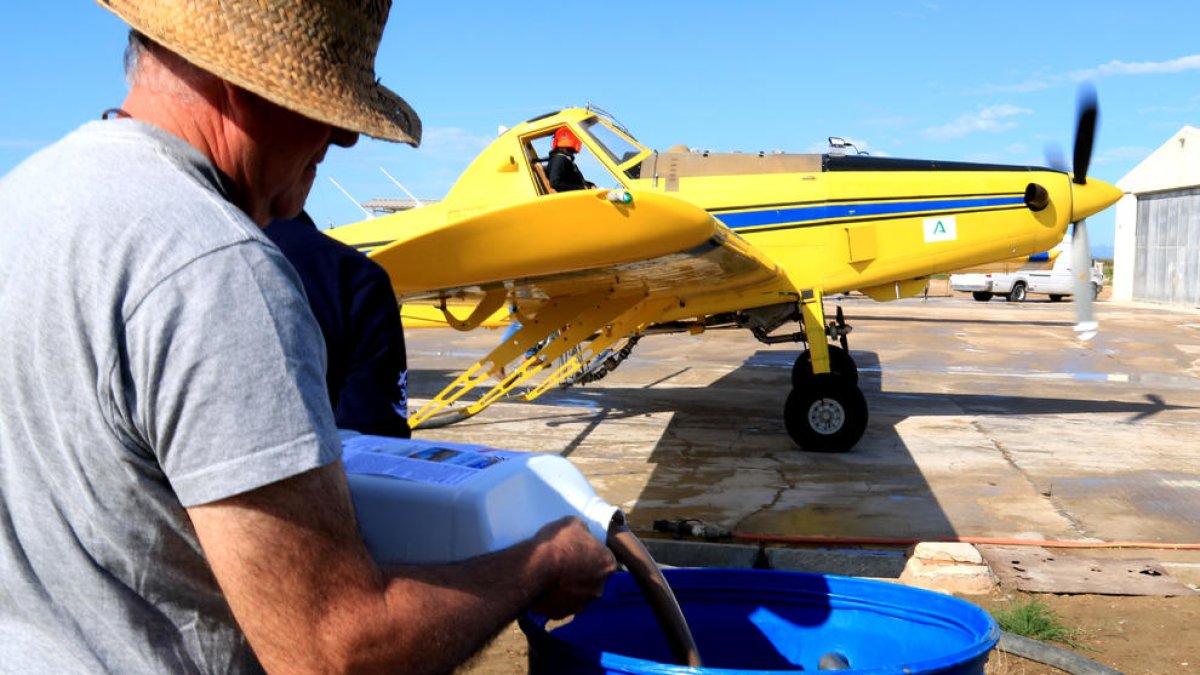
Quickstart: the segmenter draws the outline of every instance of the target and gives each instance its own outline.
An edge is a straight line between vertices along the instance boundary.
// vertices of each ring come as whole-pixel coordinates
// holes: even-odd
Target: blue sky
[[[656,2],[559,3],[528,1],[397,2],[376,63],[380,80],[410,101],[424,119],[425,137],[421,149],[365,139],[352,149],[329,152],[309,201],[309,210],[322,226],[360,220],[363,214],[330,182],[331,176],[357,199],[404,196],[383,170],[421,197],[439,198],[499,128],[557,108],[591,102],[611,112],[645,144],[660,150],[679,143],[720,151],[821,151],[828,135],[842,136],[875,155],[1044,165],[1047,144],[1055,144],[1069,157],[1074,134],[1077,87],[1082,80],[1095,83],[1101,102],[1100,126],[1090,175],[1115,182],[1184,125],[1200,123],[1200,4],[1190,0],[1128,2],[845,0],[839,2],[664,0]],[[91,2],[7,2],[0,30],[0,62],[4,63],[0,105],[0,173],[80,124],[121,103],[126,90],[120,65],[126,30],[119,20]],[[1112,245],[1112,209],[1089,221],[1092,243]]]

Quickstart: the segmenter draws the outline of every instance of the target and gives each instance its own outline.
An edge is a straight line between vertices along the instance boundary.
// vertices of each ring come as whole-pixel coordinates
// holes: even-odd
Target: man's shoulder
[[[180,139],[132,119],[89,123],[26,160],[0,183],[0,209],[6,214],[9,244],[48,261],[61,256],[70,261],[55,265],[63,278],[90,273],[92,282],[111,274],[132,283],[153,286],[159,280],[216,251],[234,247],[261,249],[261,257],[279,256],[245,214],[229,200],[216,170],[204,156]],[[80,259],[78,254],[102,251],[103,255]]]
[[[230,189],[220,173],[206,157],[182,139],[149,124],[126,119],[87,123],[31,157],[13,172],[24,182],[23,187],[32,199],[58,194],[56,202],[62,209],[90,210],[93,219],[114,218],[127,223],[149,213],[158,221],[186,220],[188,216],[181,210],[199,208],[241,217],[232,220],[250,222],[230,201]]]
[[[305,267],[311,271],[324,270],[328,273],[375,281],[388,278],[385,270],[373,260],[353,247],[335,239],[314,226],[299,220],[279,220],[273,222],[262,232],[275,243],[294,266],[303,272]]]
[[[232,188],[207,157],[178,137],[150,125],[118,120],[91,125],[80,130],[81,142],[91,142],[103,147],[99,155],[120,163],[108,182],[110,205],[123,207],[111,211],[130,228],[143,223],[157,232],[173,238],[177,246],[203,251],[241,243],[264,242],[260,230],[231,199]]]
[[[297,218],[293,219],[276,219],[263,229],[264,234],[289,255],[293,249],[298,253],[315,249],[322,255],[345,255],[350,253],[359,254],[355,249],[327,235],[309,222]]]

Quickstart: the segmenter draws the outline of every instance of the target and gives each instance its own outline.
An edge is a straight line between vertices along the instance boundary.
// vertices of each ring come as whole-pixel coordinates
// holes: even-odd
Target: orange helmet
[[[572,148],[576,152],[581,152],[582,144],[578,137],[567,127],[561,127],[555,132],[553,140],[553,148],[568,147]]]

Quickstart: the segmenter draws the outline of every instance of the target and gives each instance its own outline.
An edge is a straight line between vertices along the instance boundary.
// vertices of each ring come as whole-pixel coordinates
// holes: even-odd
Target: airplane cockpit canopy
[[[533,132],[521,137],[537,189],[542,195],[552,192],[546,175],[548,158],[554,133],[564,126],[569,126],[582,142],[582,146],[574,157],[586,180],[600,187],[612,189],[625,187],[627,180],[640,178],[642,161],[653,154],[650,150],[639,144],[626,129],[598,110],[588,109],[590,115],[549,125],[542,121],[556,114],[543,115],[528,122],[543,122]]]
[[[593,139],[595,143],[608,157],[611,162],[619,168],[626,171],[630,178],[638,178],[640,164],[634,161],[649,151],[645,148],[640,146],[614,130],[598,117],[592,117],[583,121],[580,126]]]

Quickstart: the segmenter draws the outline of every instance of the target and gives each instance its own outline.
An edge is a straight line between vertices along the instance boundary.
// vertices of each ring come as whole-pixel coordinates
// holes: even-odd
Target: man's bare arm
[[[465,660],[523,610],[535,608],[553,616],[565,616],[600,594],[605,577],[616,567],[611,555],[578,520],[562,520],[543,529],[534,539],[500,552],[452,565],[424,565],[380,570],[370,557],[356,529],[348,488],[340,462],[222,501],[188,509],[204,551],[235,616],[267,671],[306,672],[382,671],[414,673],[448,671]]]

